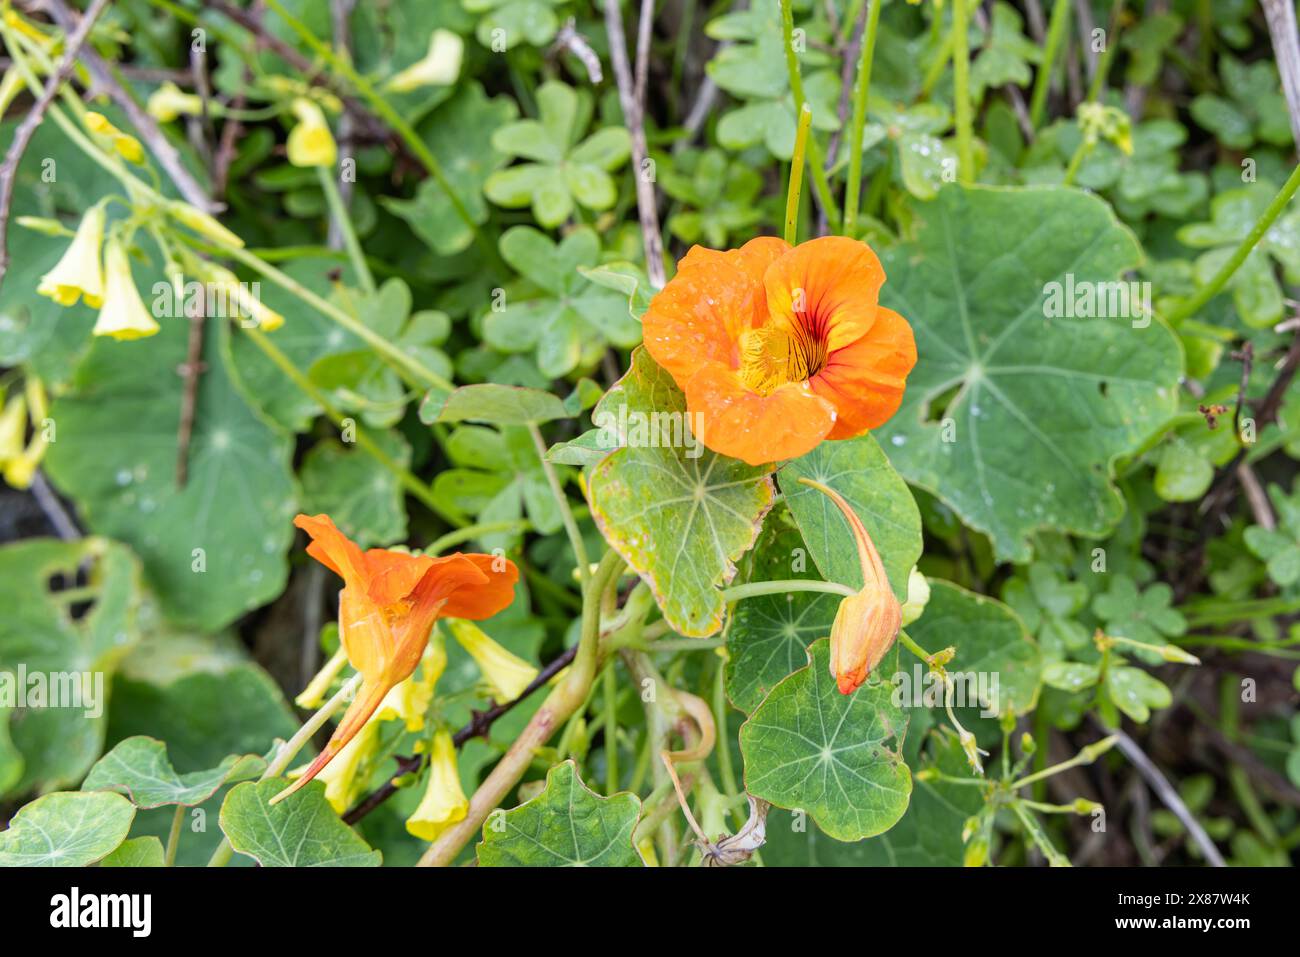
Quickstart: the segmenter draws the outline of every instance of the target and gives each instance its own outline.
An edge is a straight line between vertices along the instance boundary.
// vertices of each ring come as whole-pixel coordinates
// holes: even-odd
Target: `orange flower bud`
[[[858,593],[842,600],[833,623],[830,638],[830,669],[841,694],[850,694],[860,686],[877,666],[895,640],[901,627],[902,609],[891,588],[879,555],[861,520],[840,494],[826,485],[801,477],[800,482],[816,489],[829,497],[845,516],[857,545],[862,571],[863,587]]]

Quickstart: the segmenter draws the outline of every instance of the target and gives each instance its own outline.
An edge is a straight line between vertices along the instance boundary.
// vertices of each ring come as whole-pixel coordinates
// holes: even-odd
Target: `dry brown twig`
[[[644,128],[644,101],[637,98],[635,83],[628,58],[625,34],[618,0],[604,0],[605,16],[611,59],[617,81],[621,106],[632,142],[635,187],[648,277],[651,287],[656,290],[662,288],[666,279],[663,263],[663,241],[659,226],[654,180],[646,174],[652,169],[647,164],[648,151]],[[639,38],[648,49],[649,35],[647,30]],[[643,0],[643,17],[645,7],[652,7],[654,0]],[[649,53],[638,49],[638,61]]]

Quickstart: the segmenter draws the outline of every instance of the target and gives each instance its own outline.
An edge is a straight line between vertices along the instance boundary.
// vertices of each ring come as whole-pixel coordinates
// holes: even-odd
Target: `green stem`
[[[854,596],[857,592],[849,586],[838,583],[809,579],[793,579],[746,583],[723,589],[723,599],[728,602],[752,597],[800,591],[826,593],[849,597]]]
[[[480,523],[449,531],[432,542],[424,550],[427,554],[436,555],[448,548],[490,534],[524,532],[532,528],[532,523],[527,519],[515,519]]]
[[[805,95],[799,63],[793,43],[793,20],[791,0],[780,0],[785,54],[790,87],[797,111],[806,106],[811,109]],[[824,158],[815,136],[810,131],[808,137],[807,154],[809,158],[814,187],[823,210],[829,222],[835,227],[838,217],[826,174]]]
[[[350,700],[361,683],[362,675],[357,673],[347,680],[335,695],[302,724],[298,731],[278,749],[275,756],[258,780],[264,781],[277,777],[286,770],[297,754],[332,715]],[[213,867],[225,866],[233,855],[233,849],[228,839],[223,839],[206,866]]]
[[[1043,57],[1037,71],[1030,104],[1030,118],[1032,126],[1037,129],[1041,126],[1043,118],[1053,70],[1058,53],[1062,46],[1068,26],[1071,0],[1055,0],[1045,41]]]
[[[1083,161],[1091,151],[1093,144],[1088,141],[1087,137],[1084,137],[1074,151],[1069,162],[1062,181],[1062,186],[1071,186]]]
[[[605,791],[607,796],[611,796],[617,792],[620,778],[618,752],[617,693],[617,677],[615,671],[615,660],[612,656],[605,666],[602,679],[605,717],[603,733],[606,768],[605,781]]]
[[[797,243],[798,217],[802,193],[803,172],[806,164],[806,150],[811,119],[811,110],[806,103],[800,107],[795,144],[790,169],[785,213],[784,238],[788,244],[793,245]]]
[[[713,691],[713,709],[718,745],[715,750],[718,758],[719,770],[726,798],[736,797],[740,792],[735,774],[729,745],[728,716],[729,707],[725,691],[725,660],[718,656]]]
[[[333,403],[261,330],[254,327],[244,327],[241,323],[240,328],[286,377],[316,402],[341,431],[348,426],[346,417]],[[449,511],[437,499],[429,486],[393,459],[370,438],[365,429],[356,428],[356,444],[395,475],[401,484],[432,511],[453,525],[466,526],[466,519]]]
[[[547,447],[537,424],[529,423],[528,428],[548,484],[560,510],[561,518],[575,556],[580,582],[585,586],[590,576],[590,564],[584,541],[569,503],[561,485],[553,464],[547,459]]]
[[[267,5],[306,43],[309,48],[341,76],[345,78],[374,111],[396,132],[434,180],[441,186],[456,214],[470,230],[479,246],[494,264],[499,263],[499,255],[495,246],[483,233],[448,178],[439,162],[412,126],[367,79],[357,72],[349,58],[339,55],[331,46],[320,39],[299,19],[285,9],[280,0],[267,0]]]
[[[332,171],[323,165],[317,168],[322,188],[333,218],[341,234],[354,270],[363,290],[367,293],[375,293],[376,284],[359,242],[353,223]]]
[[[184,816],[186,809],[184,805],[178,804],[176,808],[170,828],[164,856],[164,866],[169,867],[175,866]]]
[[[862,149],[871,74],[882,0],[870,0],[871,4],[862,43],[861,53],[854,92],[854,105],[849,150],[849,165],[844,207],[842,234],[851,237],[855,234],[858,220],[861,183]]]
[[[1168,318],[1171,324],[1175,325],[1196,313],[1220,291],[1271,227],[1300,186],[1300,165],[1297,165],[1281,189],[1234,252],[1205,287],[1201,287],[1195,296],[1172,311]]]
[[[434,388],[449,392],[455,388],[451,382],[439,375],[399,347],[382,337],[356,318],[318,295],[272,265],[245,249],[218,244],[221,253],[248,266],[293,294],[365,342],[391,363],[400,376],[412,386],[420,388]]]
[[[974,182],[973,114],[969,92],[969,71],[968,0],[953,0],[953,25],[954,107],[959,166],[959,181],[967,186]]]

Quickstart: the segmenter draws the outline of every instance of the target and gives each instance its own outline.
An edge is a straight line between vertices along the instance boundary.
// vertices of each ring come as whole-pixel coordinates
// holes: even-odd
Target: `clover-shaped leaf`
[[[1181,613],[1171,607],[1173,590],[1163,582],[1156,583],[1139,592],[1136,583],[1126,575],[1114,574],[1107,592],[1094,596],[1091,609],[1104,622],[1107,633],[1147,644],[1164,645],[1167,638],[1184,634],[1187,624]]]
[[[1106,691],[1110,701],[1133,720],[1143,724],[1150,716],[1151,710],[1169,707],[1172,702],[1170,689],[1160,681],[1142,669],[1124,665],[1114,665],[1107,670],[1105,680]]]
[[[686,151],[669,161],[662,161],[659,168],[659,184],[668,195],[682,203],[684,208],[668,217],[667,227],[673,235],[688,244],[699,242],[718,248],[726,247],[729,236],[750,231],[765,215],[758,197],[763,183],[758,172],[740,159],[730,159],[722,150],[710,149],[705,151]]]
[[[536,220],[545,227],[557,227],[570,217],[575,202],[596,212],[613,207],[618,193],[609,172],[623,165],[630,154],[630,138],[625,127],[603,127],[579,142],[592,114],[591,96],[554,80],[544,84],[536,91],[540,118],[520,120],[501,127],[492,135],[492,146],[502,153],[531,161],[494,172],[485,183],[485,193],[494,203],[507,208],[531,207]]]
[[[505,52],[523,41],[535,46],[543,46],[553,39],[558,28],[558,19],[554,8],[566,0],[462,0],[463,7],[468,12],[482,15],[476,29],[476,35],[482,45],[496,52]]]
[[[1018,575],[1008,580],[1003,589],[1003,598],[1021,617],[1050,657],[1060,657],[1064,648],[1077,648],[1087,644],[1088,630],[1074,618],[1087,605],[1088,589],[1084,583],[1064,581],[1052,566],[1044,562],[1034,562],[1026,570],[1023,577]]]
[[[601,246],[595,232],[585,226],[575,230],[558,243],[530,226],[516,226],[507,231],[500,240],[501,254],[516,270],[542,292],[537,296],[507,295],[502,310],[493,309],[483,320],[484,341],[503,352],[535,351],[538,368],[550,379],[565,376],[581,363],[595,362],[610,343],[627,349],[640,342],[640,325],[629,315],[624,295],[589,280],[579,271],[597,266]]]
[[[1220,71],[1228,97],[1205,92],[1194,98],[1190,107],[1191,114],[1203,128],[1212,131],[1224,146],[1235,149],[1246,149],[1258,140],[1276,146],[1289,146],[1292,137],[1285,100],[1280,90],[1277,69],[1271,60],[1261,60],[1248,65],[1225,53],[1220,59]]]
[[[1279,528],[1271,529],[1256,525],[1248,527],[1244,534],[1245,543],[1251,552],[1266,563],[1269,577],[1280,586],[1288,586],[1300,581],[1300,497],[1296,493],[1296,489],[1289,495],[1273,484],[1268,490],[1279,519]]]
[[[482,195],[488,177],[508,162],[508,156],[492,145],[492,136],[503,125],[515,119],[518,112],[513,100],[502,96],[488,98],[479,82],[470,82],[422,122],[417,131],[456,188],[456,195],[475,224],[486,223],[489,211]],[[465,250],[473,242],[473,232],[456,209],[445,188],[431,177],[422,181],[412,199],[379,198],[382,205],[406,221],[415,234],[439,254],[450,255]]]

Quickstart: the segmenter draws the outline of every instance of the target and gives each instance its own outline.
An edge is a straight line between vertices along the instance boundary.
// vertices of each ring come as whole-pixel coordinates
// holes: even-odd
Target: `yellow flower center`
[[[793,337],[785,329],[772,325],[744,332],[739,339],[740,363],[738,372],[742,382],[746,387],[762,396],[767,396],[785,383],[806,381],[824,366],[826,358],[826,341],[800,331]]]

